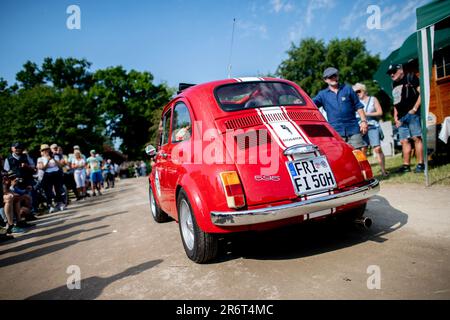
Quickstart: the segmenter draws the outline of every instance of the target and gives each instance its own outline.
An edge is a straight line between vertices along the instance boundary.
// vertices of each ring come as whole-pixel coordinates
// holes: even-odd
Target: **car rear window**
[[[288,84],[280,82],[245,82],[241,83],[236,83],[228,84],[215,88],[215,97],[221,108],[226,111],[235,111],[252,108],[260,108],[273,106],[296,105],[306,105],[304,98],[300,94],[294,87]]]

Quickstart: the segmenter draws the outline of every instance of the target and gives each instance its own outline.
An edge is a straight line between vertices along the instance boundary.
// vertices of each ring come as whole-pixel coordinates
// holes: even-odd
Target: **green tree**
[[[307,38],[302,40],[298,47],[292,42],[291,47],[287,52],[288,56],[286,60],[282,61],[276,73],[283,78],[296,82],[308,93],[314,95],[323,87],[322,77],[326,48],[323,41],[312,38]]]
[[[59,91],[52,87],[44,85],[37,85],[32,88],[19,90],[16,94],[0,95],[0,102],[4,107],[1,117],[2,122],[9,125],[0,127],[0,143],[2,147],[2,154],[8,154],[11,142],[20,141],[25,144],[34,156],[38,155],[39,146],[43,143],[49,144],[54,143],[66,147],[70,147],[77,144],[86,150],[93,147],[100,149],[105,141],[103,134],[104,127],[97,110],[87,96],[80,93],[78,89],[68,88]]]
[[[160,110],[169,100],[172,94],[165,84],[157,85],[152,84],[153,76],[150,72],[141,72],[134,70],[128,72],[120,66],[97,71],[93,77],[95,84],[90,90],[89,95],[99,108],[106,125],[106,134],[113,139],[121,139],[122,143],[120,149],[132,159],[140,159],[144,156],[143,151],[145,144],[149,142],[156,131],[155,127],[160,120],[155,115],[160,115]]]
[[[63,89],[67,87],[76,88],[82,91],[87,91],[93,84],[92,74],[88,70],[92,64],[85,59],[65,58],[58,58],[54,60],[48,57],[44,59],[42,66],[42,72],[47,83],[52,83],[53,86],[59,89]]]
[[[294,43],[287,52],[288,58],[281,62],[280,66],[278,67],[277,74],[284,78],[294,81],[300,85],[306,92],[312,96],[316,95],[318,91],[326,86],[322,78],[323,69],[332,66],[340,70],[340,80],[350,84],[366,81],[371,79],[378,66],[380,59],[378,55],[371,55],[365,47],[365,41],[358,39],[333,39],[327,45],[321,40],[317,40],[313,38],[302,39],[297,47]]]
[[[30,61],[28,61],[23,65],[23,69],[16,74],[16,80],[20,83],[23,88],[28,89],[32,88],[37,85],[44,84],[44,74],[41,69],[37,66],[37,64]]]

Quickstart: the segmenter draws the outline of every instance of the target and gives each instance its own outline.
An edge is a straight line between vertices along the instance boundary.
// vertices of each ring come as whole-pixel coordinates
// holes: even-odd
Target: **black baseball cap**
[[[13,147],[19,149],[24,149],[23,144],[19,142],[16,142],[12,143],[11,147]]]
[[[16,178],[17,178],[17,176],[14,171],[10,170],[9,170],[6,175],[8,179],[13,180]]]
[[[396,72],[397,70],[402,68],[402,64],[390,64],[386,73],[389,75]]]

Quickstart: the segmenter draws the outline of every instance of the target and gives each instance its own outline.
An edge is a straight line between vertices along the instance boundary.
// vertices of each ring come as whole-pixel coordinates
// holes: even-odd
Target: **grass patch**
[[[392,157],[386,157],[386,169],[389,173],[388,177],[382,177],[380,167],[376,159],[371,156],[368,157],[371,164],[374,175],[377,179],[386,183],[397,183],[401,184],[406,183],[411,183],[425,185],[425,177],[424,173],[414,173],[416,163],[415,159],[412,159],[411,164],[411,168],[412,172],[406,173],[395,173],[403,164],[402,154],[398,154]],[[433,165],[433,163],[429,161],[429,181],[430,185],[443,185],[450,186],[450,163],[438,165]]]

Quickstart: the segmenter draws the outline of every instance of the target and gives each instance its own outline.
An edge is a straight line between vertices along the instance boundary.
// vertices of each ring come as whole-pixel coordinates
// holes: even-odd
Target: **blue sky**
[[[359,0],[355,1],[333,0],[230,0],[224,1],[208,0],[176,0],[156,1],[152,0],[102,1],[45,1],[1,0],[0,6],[0,75],[11,84],[15,82],[15,75],[28,59],[41,65],[44,57],[70,57],[85,58],[93,63],[92,70],[119,65],[141,71],[149,71],[154,75],[156,84],[164,81],[174,87],[180,82],[198,83],[226,78],[228,74],[233,18],[236,18],[235,30],[231,60],[233,77],[258,75],[276,71],[292,42],[298,44],[303,37],[313,37],[327,41],[333,38],[358,37],[366,40],[366,46],[371,53],[379,53],[383,59],[393,50],[399,47],[409,34],[415,30],[415,9],[431,1],[427,0],[400,1],[396,0]],[[79,5],[81,12],[81,30],[69,30],[65,24],[70,15],[65,12],[69,5]],[[377,5],[381,13],[381,29],[368,29],[366,23],[370,15],[367,11],[368,5]]]

